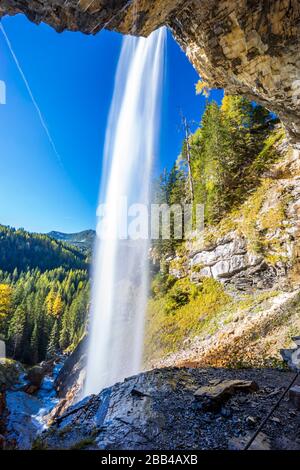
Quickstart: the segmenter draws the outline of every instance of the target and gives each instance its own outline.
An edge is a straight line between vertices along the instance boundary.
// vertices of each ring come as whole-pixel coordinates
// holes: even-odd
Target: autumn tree
[[[64,307],[64,305],[61,297],[59,293],[58,293],[55,298],[55,299],[53,303],[52,314],[56,317],[60,317],[63,311]]]
[[[12,301],[13,291],[11,286],[7,284],[0,284],[0,333],[4,333],[6,328],[6,325],[9,320],[9,317],[11,313],[12,309]]]

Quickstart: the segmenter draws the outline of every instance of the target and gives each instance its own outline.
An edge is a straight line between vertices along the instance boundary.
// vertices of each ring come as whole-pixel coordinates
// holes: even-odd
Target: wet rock
[[[87,343],[87,338],[85,337],[78,345],[74,351],[65,361],[63,366],[55,379],[54,386],[60,400],[58,404],[54,407],[49,416],[49,421],[50,423],[54,421],[60,416],[71,406],[78,401],[78,397],[82,394],[83,387],[85,379],[85,368],[87,357],[86,351]]]
[[[279,389],[277,389],[268,394],[270,398],[271,397],[276,396],[280,393],[281,390]]]
[[[230,409],[223,407],[221,410],[221,415],[226,418],[230,418],[232,416],[232,412],[231,409]]]
[[[275,445],[277,449],[282,450],[295,450],[299,451],[300,449],[300,443],[296,441],[289,439],[285,436],[279,436],[275,441]]]
[[[41,435],[42,445],[50,449],[63,448],[69,449],[78,448],[84,443],[89,442],[88,449],[140,449],[149,450],[191,448],[225,449],[230,438],[247,431],[245,412],[249,411],[249,404],[246,410],[242,408],[235,410],[231,407],[232,394],[257,390],[256,380],[245,379],[243,372],[193,369],[160,369],[141,374],[104,390],[98,395],[91,396],[63,411],[52,422],[48,431]],[[202,408],[203,399],[195,399],[194,392],[205,387],[211,389],[219,387],[218,393],[213,393],[213,397],[228,401],[227,405],[221,405],[219,416],[215,409],[210,412]],[[209,385],[209,381],[218,385]]]
[[[148,396],[149,398],[149,395],[140,390],[136,389],[138,388],[133,388],[131,391],[131,393],[132,395],[137,397],[140,398],[146,397]]]
[[[41,400],[22,391],[8,391],[6,397],[7,413],[5,438],[13,445],[15,445],[19,449],[27,449],[31,448],[31,444],[37,433],[39,427],[37,422],[31,418],[33,415],[37,415],[42,407]]]
[[[254,441],[251,445],[249,449],[252,450],[270,450],[271,448],[271,444],[270,439],[267,435],[262,432],[260,432]]]
[[[9,394],[12,393],[11,390],[16,390],[23,385],[23,377],[25,374],[25,370],[21,364],[16,361],[9,359],[0,359],[0,449],[5,449],[14,447],[16,439],[8,434],[10,412],[9,405]]]
[[[46,369],[39,365],[37,365],[32,367],[27,371],[26,378],[30,383],[30,386],[32,386],[37,390],[38,390],[46,373]]]
[[[247,425],[250,427],[255,427],[257,424],[257,420],[256,418],[252,416],[248,416],[246,420]]]
[[[298,410],[300,410],[300,386],[298,386],[296,385],[291,388],[289,392],[289,400],[292,406],[293,406]]]
[[[55,387],[60,398],[63,398],[75,387],[78,393],[81,391],[83,384],[85,375],[84,374],[84,370],[86,363],[87,357],[86,353],[87,345],[87,337],[84,337],[78,345],[74,351],[66,360],[55,381]]]
[[[267,435],[261,432],[260,432],[250,447],[249,450],[269,450],[271,449],[271,445],[270,440]],[[251,435],[250,435],[239,438],[235,438],[231,439],[230,440],[228,444],[228,449],[231,450],[243,450],[249,441],[251,437]]]
[[[25,372],[24,367],[18,362],[11,359],[0,359],[0,387],[10,388],[17,384],[21,381],[21,377]]]
[[[272,421],[277,424],[281,424],[281,420],[280,419],[276,417],[272,417],[271,420]]]
[[[7,407],[6,404],[6,393],[3,386],[2,391],[0,388],[0,449],[4,449],[6,441],[4,435],[6,431],[6,421],[8,413]]]
[[[6,441],[4,436],[0,434],[0,450],[5,450],[6,445]]]
[[[238,401],[240,404],[244,404],[248,402],[248,398],[244,396],[240,396],[239,398],[238,396]]]
[[[32,395],[36,394],[39,389],[39,386],[34,385],[30,384],[27,385],[26,384],[23,390],[27,393],[27,394]]]

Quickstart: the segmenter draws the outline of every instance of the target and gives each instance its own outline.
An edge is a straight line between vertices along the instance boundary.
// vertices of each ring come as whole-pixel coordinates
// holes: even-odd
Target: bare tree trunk
[[[187,163],[188,167],[189,183],[190,191],[191,203],[193,206],[194,198],[194,189],[192,173],[191,168],[191,150],[189,140],[190,134],[189,129],[186,118],[184,116],[183,119],[183,124],[185,132],[186,154],[187,152]]]

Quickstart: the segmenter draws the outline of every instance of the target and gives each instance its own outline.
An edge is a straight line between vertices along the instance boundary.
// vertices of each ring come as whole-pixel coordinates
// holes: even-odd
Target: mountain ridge
[[[62,240],[58,240],[45,234],[29,232],[23,229],[18,229],[0,224],[0,269],[4,271],[13,272],[16,267],[19,272],[37,268],[42,271],[54,269],[58,267],[62,267],[66,269],[86,269],[88,266],[86,259],[86,254],[76,246],[66,243]]]
[[[84,250],[85,251],[91,251],[93,247],[96,235],[96,231],[92,229],[88,229],[79,232],[67,233],[59,231],[51,231],[45,234],[58,241],[64,242],[68,244]]]

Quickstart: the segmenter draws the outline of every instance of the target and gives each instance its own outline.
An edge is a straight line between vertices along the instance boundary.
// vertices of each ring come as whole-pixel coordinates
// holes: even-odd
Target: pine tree
[[[27,330],[26,332],[27,322],[26,313],[23,305],[20,305],[15,312],[13,316],[9,325],[8,334],[8,338],[9,344],[12,349],[13,353],[13,357],[17,359],[21,359],[25,348],[26,336]]]
[[[56,293],[52,288],[46,298],[46,306],[48,314],[52,315],[53,313],[53,309],[54,303],[56,299]]]
[[[58,320],[55,320],[51,332],[47,349],[47,355],[49,358],[53,357],[58,350],[59,348],[59,331]]]
[[[62,319],[62,326],[59,339],[59,344],[61,349],[64,350],[71,344],[71,336],[70,327],[71,323],[70,316],[70,308],[66,308]]]
[[[202,118],[201,126],[191,138],[191,165],[193,174],[195,198],[195,203],[205,204],[205,215],[206,223],[213,224],[217,222],[228,212],[243,202],[257,181],[257,175],[253,178],[254,171],[252,166],[255,159],[263,147],[266,134],[265,128],[270,119],[270,115],[252,104],[245,97],[225,95],[220,108],[215,102],[209,103]],[[256,129],[260,129],[259,134]]]
[[[40,347],[39,343],[40,337],[40,330],[39,326],[38,321],[35,321],[35,322],[33,330],[31,337],[30,344],[31,353],[32,361],[34,364],[39,363],[41,358],[39,352]]]

